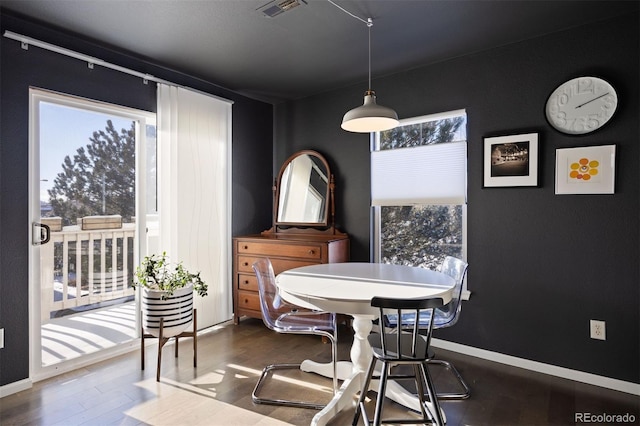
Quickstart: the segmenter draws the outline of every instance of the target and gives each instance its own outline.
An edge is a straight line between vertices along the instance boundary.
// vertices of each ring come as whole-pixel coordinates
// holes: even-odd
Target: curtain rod
[[[100,59],[45,42],[9,31],[5,29],[4,37],[21,42],[22,49],[28,50],[28,46],[31,45],[83,61],[87,62],[89,68],[92,69],[97,65],[141,78],[144,84],[148,84],[149,80],[155,82],[197,91],[204,94],[228,103],[233,103],[233,101],[214,95],[184,86],[156,77],[152,75],[140,72],[114,64],[105,61]]]

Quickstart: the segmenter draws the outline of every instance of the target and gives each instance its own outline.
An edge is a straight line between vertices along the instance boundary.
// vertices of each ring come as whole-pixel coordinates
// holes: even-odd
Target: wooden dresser
[[[266,257],[270,259],[276,275],[283,271],[297,267],[323,263],[345,262],[349,260],[349,239],[347,235],[342,233],[333,233],[329,234],[321,233],[274,233],[264,232],[260,234],[237,237],[233,238],[233,290],[234,324],[238,324],[241,316],[261,318],[257,279],[252,268],[253,263],[257,260]]]

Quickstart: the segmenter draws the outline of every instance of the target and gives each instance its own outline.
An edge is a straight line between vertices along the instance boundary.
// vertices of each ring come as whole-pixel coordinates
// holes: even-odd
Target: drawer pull
[[[244,280],[244,284],[248,285],[249,284],[249,280]]]
[[[313,249],[311,249],[307,252],[312,255],[316,253],[315,252]]]
[[[249,263],[248,262],[244,262],[243,265],[243,266],[247,267],[245,266],[249,266]]]
[[[246,245],[244,245],[243,248],[244,250],[248,250],[249,247]]]
[[[248,304],[249,300],[248,302],[248,298],[247,300],[246,297],[244,303],[247,304]]]

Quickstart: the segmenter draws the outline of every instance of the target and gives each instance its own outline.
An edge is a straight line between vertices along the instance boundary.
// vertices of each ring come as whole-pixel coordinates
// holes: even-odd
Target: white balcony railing
[[[122,223],[119,216],[98,216],[80,219],[78,225],[61,227],[60,218],[43,218],[42,222],[51,227],[51,241],[41,247],[41,289],[42,323],[48,322],[53,312],[86,306],[135,295],[131,285],[133,274],[133,242],[135,235],[135,223]]]

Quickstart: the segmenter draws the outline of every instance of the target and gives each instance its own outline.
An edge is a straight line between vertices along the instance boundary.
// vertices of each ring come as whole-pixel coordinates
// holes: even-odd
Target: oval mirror
[[[294,154],[283,164],[278,178],[275,209],[276,225],[283,225],[327,226],[328,221],[329,195],[331,175],[328,164],[324,157],[315,151],[305,150]]]

